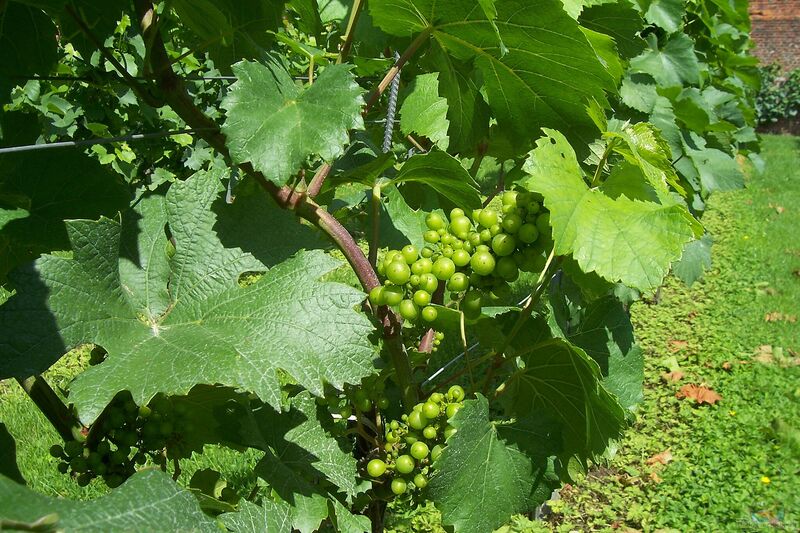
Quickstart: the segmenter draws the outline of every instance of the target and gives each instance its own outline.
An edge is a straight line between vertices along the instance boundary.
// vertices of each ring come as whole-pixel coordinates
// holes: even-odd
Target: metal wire
[[[122,142],[144,140],[154,138],[158,138],[181,134],[190,134],[202,131],[208,130],[208,128],[203,129],[191,129],[164,131],[140,134],[134,134],[105,138],[101,138],[73,141],[66,141],[0,148],[0,154],[23,152],[62,148],[88,146]]]
[[[385,154],[391,150],[393,132],[394,128],[400,82],[400,73],[399,71],[393,79],[390,88],[386,123],[384,131],[384,136],[382,150]],[[399,53],[395,52],[394,57],[396,63],[401,58]]]

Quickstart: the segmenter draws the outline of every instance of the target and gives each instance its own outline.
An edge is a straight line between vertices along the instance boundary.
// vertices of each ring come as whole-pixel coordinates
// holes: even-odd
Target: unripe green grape
[[[502,196],[502,205],[509,205],[516,206],[518,202],[517,201],[518,196],[519,192],[511,190],[509,191],[505,191]]]
[[[550,234],[550,213],[542,213],[537,217],[536,222],[536,226],[540,234]]]
[[[368,412],[372,410],[372,402],[369,398],[367,394],[363,390],[359,389],[354,393],[353,398],[353,403],[358,410],[362,412]]]
[[[451,436],[457,432],[457,429],[454,427],[449,425],[445,428],[444,432],[444,436],[445,440],[448,440]]]
[[[368,298],[371,304],[375,306],[380,306],[385,305],[384,287],[379,285],[370,290]]]
[[[433,342],[434,346],[439,346],[441,343],[442,342],[438,339],[435,339]]]
[[[514,253],[516,246],[516,242],[513,236],[503,233],[499,233],[492,238],[492,251],[499,256],[507,256]]]
[[[431,212],[427,215],[425,221],[427,227],[431,230],[437,230],[441,229],[445,227],[446,223],[444,219],[440,214]]]
[[[55,445],[51,446],[49,450],[49,454],[54,458],[61,458],[66,457],[64,450],[64,448],[60,445]]]
[[[400,455],[395,462],[396,471],[402,474],[407,474],[411,473],[414,469],[416,465],[414,459],[409,455]],[[418,443],[413,443],[412,447]]]
[[[469,280],[467,275],[461,272],[457,272],[452,275],[447,284],[447,289],[453,292],[461,292],[466,290],[469,286]]]
[[[430,230],[423,233],[423,240],[428,243],[433,244],[439,242],[440,236],[438,232]]]
[[[404,479],[400,478],[394,478],[391,483],[391,491],[396,495],[401,495],[405,493],[407,489],[407,483]]]
[[[432,461],[436,461],[440,456],[444,448],[440,445],[436,444],[431,450],[431,459]]]
[[[470,230],[472,229],[472,224],[468,217],[463,216],[452,218],[449,227],[449,231],[454,235],[460,239],[464,239],[468,238]]]
[[[435,334],[435,338],[439,340],[445,339],[444,338],[445,336],[444,332],[440,331],[436,331]],[[432,397],[437,394],[441,396],[441,394],[439,393],[434,393],[430,396]]]
[[[349,419],[352,414],[352,409],[348,406],[343,406],[339,411],[340,415],[343,420]]]
[[[410,452],[411,456],[415,459],[420,461],[427,457],[429,453],[428,445],[421,441],[418,441],[411,445]]]
[[[446,257],[444,257],[437,260],[434,264],[431,273],[439,280],[446,280],[450,278],[455,271],[456,267],[453,261]]]
[[[383,265],[388,266],[390,264],[402,254],[399,250],[389,250],[385,255],[383,261]]]
[[[490,228],[498,223],[498,216],[497,212],[493,209],[489,208],[484,208],[479,215],[479,224],[485,228]]]
[[[404,439],[405,441],[408,445],[412,445],[419,440],[419,436],[415,433],[407,433]]]
[[[471,256],[469,252],[464,249],[459,250],[455,250],[452,255],[451,258],[454,264],[458,267],[462,267],[468,265],[471,259]]]
[[[386,434],[386,441],[389,443],[395,443],[399,442],[400,438],[399,437],[395,432],[391,431]]]
[[[531,201],[525,205],[525,207],[529,214],[536,214],[540,211],[541,207],[539,203],[535,201]]]
[[[479,245],[481,242],[481,236],[480,232],[471,232],[468,236],[468,241],[473,247]]]
[[[473,221],[476,225],[480,223],[480,214],[481,216],[482,209],[474,209],[471,214],[471,217]]]
[[[412,274],[410,278],[409,279],[409,283],[412,287],[416,287],[419,285],[420,281],[420,276],[416,274]]]
[[[480,316],[482,305],[482,293],[477,290],[469,290],[464,296],[461,302],[461,309],[467,318],[473,319]]]
[[[457,385],[452,385],[448,390],[447,395],[450,400],[454,402],[462,402],[465,396],[465,391],[461,386]]]
[[[92,478],[89,474],[86,473],[80,474],[77,479],[77,484],[81,487],[85,487],[90,483]]]
[[[386,266],[386,276],[394,285],[402,285],[408,282],[411,274],[410,267],[404,262],[394,261]]]
[[[387,409],[390,405],[389,399],[383,396],[378,399],[377,405],[379,409],[383,410]]]
[[[491,293],[494,297],[501,300],[505,299],[509,297],[511,292],[510,286],[506,283],[496,283],[492,288]]]
[[[378,478],[384,474],[386,470],[386,464],[383,460],[379,459],[373,459],[369,461],[367,467],[367,471],[370,476],[374,478]]]
[[[501,224],[498,223],[489,228],[490,232],[493,237],[503,232],[503,228],[502,228]]]
[[[413,302],[416,306],[420,307],[424,307],[430,304],[431,298],[431,294],[424,290],[417,290],[413,296]]]
[[[437,434],[436,428],[433,426],[426,426],[423,430],[423,435],[426,439],[430,440],[434,440],[436,438]]]
[[[454,241],[455,243],[456,237],[448,233],[445,233],[445,234],[441,236],[441,245],[445,246],[452,245]]]
[[[454,241],[452,245],[451,245],[454,251],[458,250],[463,249],[464,245],[466,241],[464,240],[458,239]]]
[[[420,282],[419,289],[427,292],[431,294],[435,293],[439,285],[439,281],[433,273],[428,273],[420,276]]]
[[[433,263],[430,258],[422,257],[414,262],[411,266],[411,270],[413,274],[420,275],[430,273],[433,267]]]
[[[445,245],[442,249],[442,255],[446,258],[451,258],[454,252],[454,249],[449,245]]]
[[[384,444],[384,450],[387,452],[392,452],[394,447],[392,443],[387,442],[387,443]]]
[[[152,412],[151,408],[146,405],[144,405],[139,407],[138,414],[140,418],[148,418]]]
[[[504,216],[509,215],[513,213],[516,213],[517,209],[515,205],[503,205],[501,209],[501,212]]]
[[[385,304],[391,306],[395,306],[399,305],[403,298],[404,293],[403,288],[395,285],[388,285],[383,288],[383,300]]]
[[[522,225],[517,233],[517,238],[522,242],[526,244],[530,244],[536,241],[539,236],[539,232],[535,224],[527,223]]]
[[[426,246],[421,250],[420,254],[422,258],[429,258],[433,256],[434,252],[433,248]]]
[[[66,442],[64,447],[65,449],[65,453],[70,457],[76,457],[82,455],[84,448],[83,444],[75,440]]]
[[[465,212],[460,208],[453,208],[450,213],[450,216],[451,220],[455,218],[461,217],[465,217]]]
[[[424,321],[429,322],[433,322],[437,319],[438,315],[438,311],[433,306],[427,306],[422,309],[421,315]]]
[[[416,304],[412,300],[408,299],[403,299],[399,305],[399,310],[400,314],[405,320],[412,321],[416,321],[419,316],[419,309]]]
[[[467,252],[467,253],[471,254],[474,249],[474,245],[467,240],[465,240],[462,246],[462,250]]]
[[[416,430],[421,430],[428,425],[429,420],[419,411],[412,411],[408,416],[408,425],[412,428]]]
[[[417,248],[413,245],[409,244],[402,248],[401,253],[405,261],[409,265],[413,263],[418,259],[419,255]]]
[[[424,474],[420,473],[417,473],[413,479],[413,482],[416,487],[420,489],[424,489],[427,485],[428,483],[427,478]]]
[[[460,409],[462,405],[461,403],[452,403],[447,406],[446,410],[446,414],[447,418],[448,419],[452,418]]]
[[[487,251],[476,251],[471,258],[470,265],[473,271],[482,276],[491,274],[494,270],[496,262],[493,256]]]
[[[385,277],[385,266],[383,262],[379,260],[377,263],[376,268],[377,272],[380,277]]]
[[[424,417],[430,419],[434,419],[439,416],[440,412],[439,406],[433,402],[429,401],[424,403],[422,408],[421,413]]]
[[[493,235],[489,229],[484,229],[479,234],[481,242],[484,243],[490,242],[493,236]]]
[[[516,214],[510,214],[503,219],[502,224],[502,228],[507,232],[512,234],[518,232],[523,224],[523,222],[520,216]]]
[[[495,274],[507,281],[512,282],[519,278],[519,270],[515,260],[509,256],[499,258],[495,270]]]
[[[447,234],[447,232],[446,228],[442,228],[442,229],[437,230],[438,235],[439,233],[440,238]]]

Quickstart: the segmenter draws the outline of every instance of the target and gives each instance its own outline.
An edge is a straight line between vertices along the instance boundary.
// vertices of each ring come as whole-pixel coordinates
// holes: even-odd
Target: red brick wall
[[[776,62],[780,63],[787,71],[800,67],[800,0],[751,0],[749,9],[752,23],[752,31],[751,35],[756,45],[753,53],[765,64]]]

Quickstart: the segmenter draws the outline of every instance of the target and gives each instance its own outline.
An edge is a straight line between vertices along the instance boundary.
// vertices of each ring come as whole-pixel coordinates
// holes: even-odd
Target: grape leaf
[[[380,234],[380,245],[395,249],[399,249],[410,243],[420,249],[426,245],[421,235],[428,229],[425,220],[427,213],[421,210],[415,210],[410,207],[401,193],[393,186],[388,186],[383,189],[383,196],[386,200],[381,211]],[[371,226],[372,213],[370,213],[368,222]]]
[[[705,235],[700,239],[694,240],[686,245],[683,255],[680,260],[675,262],[672,267],[673,273],[688,286],[690,286],[703,277],[704,272],[710,268],[712,264],[712,259],[711,252],[713,241],[709,235]]]
[[[525,170],[531,175],[523,184],[530,190],[543,194],[545,205],[550,211],[556,255],[571,254],[585,272],[595,272],[610,281],[619,281],[632,287],[644,289],[658,287],[673,261],[680,257],[684,245],[703,229],[682,205],[665,205],[628,199],[624,196],[613,199],[598,190],[590,189],[584,181],[574,152],[562,134],[552,130],[545,130],[546,137],[538,141],[525,164]]]
[[[228,529],[237,533],[291,533],[291,522],[290,518],[291,508],[288,503],[266,499],[259,506],[244,499],[239,505],[239,510],[234,513],[225,513],[220,516],[220,520]]]
[[[736,160],[728,154],[715,148],[706,147],[706,141],[701,137],[693,132],[689,132],[689,135],[683,138],[684,151],[695,168],[699,177],[703,190],[706,194],[721,191],[729,191],[739,189],[744,186],[744,176]]]
[[[453,526],[456,532],[483,533],[494,530],[507,522],[513,514],[527,511],[531,508],[529,498],[534,488],[536,478],[531,459],[513,443],[506,442],[499,433],[499,426],[489,420],[489,405],[485,397],[477,394],[477,399],[465,401],[462,407],[449,423],[458,429],[448,441],[447,446],[435,464],[435,473],[431,478],[428,488],[431,499],[442,513],[442,524]]]
[[[169,4],[180,18],[180,22],[194,34],[195,38],[189,41],[195,51],[207,52],[214,61],[215,66],[225,72],[229,72],[233,63],[242,59],[256,59],[262,57],[274,40],[272,32],[279,28],[284,10],[284,2],[273,0],[174,0]]]
[[[645,43],[638,33],[643,27],[643,20],[635,8],[626,0],[619,0],[615,2],[588,7],[583,10],[578,20],[583,27],[606,34],[613,38],[622,56],[627,58],[634,57],[642,51]]]
[[[645,13],[646,20],[651,23],[661,27],[669,33],[673,33],[680,29],[685,11],[685,2],[682,0],[637,0]]]
[[[507,389],[502,398],[510,414],[521,417],[530,415],[545,416],[557,426],[562,437],[562,456],[576,455],[581,460],[593,457],[603,452],[611,439],[618,438],[626,425],[624,410],[615,397],[601,385],[602,375],[596,362],[587,356],[585,352],[565,340],[556,338],[532,346],[527,354],[522,356],[525,367],[515,373],[507,383]]]
[[[214,230],[225,209],[220,171],[198,173],[185,182],[175,182],[162,202],[175,247],[173,252],[152,204],[127,214],[122,225],[111,220],[67,222],[74,257],[45,256],[16,278],[17,294],[0,308],[0,376],[25,376],[43,371],[69,348],[89,341],[104,347],[110,354],[105,362],[83,373],[73,384],[70,397],[85,421],[92,421],[118,390],[130,390],[137,404],[147,403],[156,393],[183,394],[199,383],[218,383],[254,392],[262,399],[278,407],[280,400],[278,370],[286,371],[315,394],[321,394],[323,379],[338,387],[359,380],[373,371],[374,349],[367,337],[373,328],[368,319],[352,309],[364,298],[361,292],[342,285],[315,281],[340,264],[321,252],[303,252],[274,266],[256,283],[241,289],[236,282],[242,272],[268,269],[257,257],[269,259],[269,249],[250,254],[239,248],[226,248]],[[307,230],[297,224],[298,233],[274,236],[291,242],[295,236],[301,239]],[[163,289],[167,265],[169,269],[167,302]],[[141,228],[141,240],[129,235]],[[254,221],[262,217],[251,211]]]
[[[75,218],[96,218],[102,215],[115,216],[119,210],[127,208],[130,198],[130,192],[119,176],[93,159],[78,151],[64,150],[44,157],[32,152],[11,153],[0,156],[0,206],[13,208],[3,211],[3,223],[0,229],[0,283],[4,282],[6,276],[11,269],[34,259],[41,253],[68,248],[69,244],[64,219]]]
[[[566,134],[571,138],[590,141],[597,129],[583,110],[590,99],[605,103],[604,90],[615,91],[615,84],[577,24],[564,10],[559,0],[544,0],[534,3],[511,0],[496,3],[497,19],[490,20],[483,9],[464,9],[463,3],[456,0],[377,0],[370,3],[370,11],[376,24],[390,34],[404,36],[428,30],[441,48],[460,61],[473,61],[474,66],[482,75],[488,102],[500,125],[510,130],[516,143],[523,145],[543,126],[566,127]],[[509,52],[504,55],[498,42],[495,27]]]
[[[188,492],[181,489],[165,473],[155,470],[146,470],[137,473],[116,490],[107,495],[91,501],[75,501],[41,495],[0,475],[0,528],[14,523],[31,524],[49,515],[55,515],[57,530],[91,532],[125,531],[134,532],[161,531],[207,531],[212,533],[219,530],[213,519],[203,514],[196,499]]]
[[[411,88],[400,109],[400,125],[403,132],[407,134],[417,134],[428,138],[441,149],[446,151],[449,143],[448,133],[449,121],[447,117],[448,109],[447,100],[439,95],[439,86],[438,73],[434,72],[417,76]]]
[[[27,78],[37,75],[46,76],[57,61],[56,28],[51,19],[40,10],[13,2],[0,10],[0,50],[4,50],[0,57],[0,106],[9,101],[9,93],[14,86],[25,84]]]
[[[693,85],[700,85],[700,65],[696,56],[692,39],[687,34],[677,33],[668,37],[663,47],[659,49],[658,40],[654,34],[649,34],[647,40],[649,49],[630,61],[631,72],[642,72],[651,75],[662,87],[679,86],[686,84]]]
[[[396,184],[407,182],[418,182],[431,188],[448,201],[466,210],[480,207],[481,200],[477,185],[469,173],[456,158],[440,150],[433,150],[426,154],[418,154],[413,156],[405,162],[397,176],[392,181]]]
[[[362,93],[348,67],[343,65],[328,66],[319,76],[311,87],[302,89],[297,86],[284,68],[274,59],[265,64],[243,61],[232,66],[237,80],[230,88],[221,105],[228,113],[222,128],[233,158],[238,163],[249,162],[269,180],[282,186],[296,173],[310,156],[318,156],[329,162],[343,154],[344,146],[349,140],[349,130],[364,128],[360,112],[363,104]]]
[[[343,533],[369,533],[373,530],[369,516],[360,515],[356,515],[352,513],[336,499],[331,499],[335,514],[336,531]]]
[[[642,351],[635,343],[631,321],[621,303],[614,297],[609,296],[597,299],[586,304],[581,299],[562,291],[550,302],[554,311],[550,319],[551,328],[553,334],[566,339],[576,346],[582,349],[598,363],[603,378],[602,383],[606,389],[616,396],[623,408],[630,409],[643,400],[642,385],[644,377],[644,363]]]

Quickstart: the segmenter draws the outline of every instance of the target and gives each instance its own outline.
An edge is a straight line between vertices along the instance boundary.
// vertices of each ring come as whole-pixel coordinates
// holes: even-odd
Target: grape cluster
[[[410,413],[402,416],[400,421],[394,420],[385,425],[385,455],[371,459],[366,466],[367,475],[375,479],[381,479],[386,482],[391,493],[398,496],[424,489],[427,485],[431,467],[443,451],[446,441],[457,430],[447,423],[460,408],[465,395],[464,388],[454,384],[446,394],[433,392],[426,401],[416,404]]]
[[[354,411],[362,413],[369,413],[376,407],[381,410],[387,409],[390,404],[389,400],[383,394],[376,391],[368,392],[364,387],[350,387],[343,394],[336,391],[326,391],[324,397],[317,398],[318,405],[326,405],[331,413],[339,415],[339,420],[346,421],[352,415]]]
[[[118,486],[134,473],[137,465],[143,465],[149,460],[165,469],[167,459],[177,459],[187,456],[192,452],[184,445],[183,434],[192,427],[184,420],[188,406],[164,396],[156,396],[149,405],[138,407],[128,392],[123,392],[115,397],[91,429],[85,441],[74,440],[66,442],[64,446],[54,444],[49,451],[52,456],[63,461],[57,466],[60,472],[73,474],[80,486],[85,486],[94,478],[101,477],[110,488]]]
[[[502,207],[500,212],[492,208],[476,209],[469,218],[461,208],[451,210],[449,222],[437,213],[430,213],[426,219],[427,230],[423,236],[426,245],[421,251],[411,244],[400,250],[390,250],[378,265],[378,273],[385,278],[385,284],[370,290],[369,299],[374,306],[387,305],[397,308],[404,319],[413,323],[435,321],[439,313],[431,303],[435,292],[443,284],[468,318],[477,318],[485,301],[492,298],[501,299],[509,294],[509,283],[517,280],[520,271],[533,272],[541,271],[545,264],[544,245],[550,238],[549,215],[530,192],[506,191],[502,196]]]

